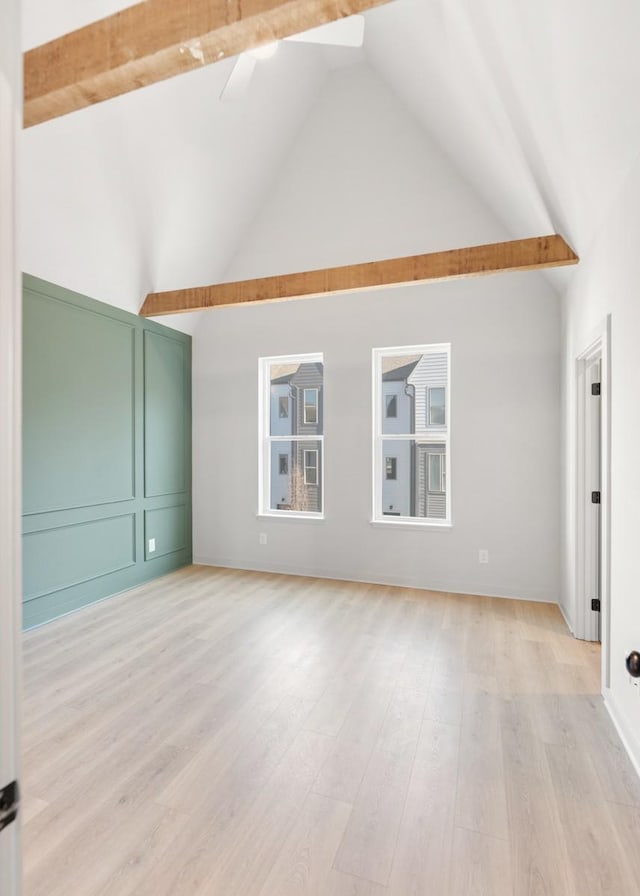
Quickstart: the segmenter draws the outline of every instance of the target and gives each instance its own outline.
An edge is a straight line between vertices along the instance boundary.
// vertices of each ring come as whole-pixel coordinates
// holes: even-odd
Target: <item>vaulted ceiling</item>
[[[554,232],[562,233],[580,255],[586,252],[639,156],[640,6],[636,0],[609,0],[608,4],[570,0],[396,0],[367,12],[363,50],[281,43],[275,57],[259,62],[246,96],[235,103],[220,103],[219,96],[234,61],[230,59],[27,130],[22,136],[23,269],[135,311],[147,292],[213,283],[229,276],[256,276],[274,273],[256,245],[248,252],[256,220],[268,221],[277,187],[280,243],[278,262],[296,271],[303,255],[307,263],[338,264]],[[128,5],[117,0],[23,0],[24,48],[33,47]],[[466,187],[474,211],[469,220],[443,222],[444,192],[432,197],[426,181],[436,168],[438,186],[453,176]],[[295,213],[306,197],[325,205],[305,255],[297,238]],[[561,289],[571,271],[551,274]],[[287,256],[287,226],[293,251]],[[375,198],[384,193],[383,209]]]

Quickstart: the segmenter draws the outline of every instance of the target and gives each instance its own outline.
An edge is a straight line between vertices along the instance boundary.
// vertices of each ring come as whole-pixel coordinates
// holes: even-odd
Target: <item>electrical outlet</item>
[[[259,536],[259,544],[262,545],[266,545],[267,543],[267,534],[265,533],[260,533]]]
[[[478,553],[479,557],[479,563],[484,564],[489,564],[489,553],[487,549],[480,549]]]
[[[151,553],[155,552],[156,548],[156,542],[155,538],[150,538],[148,541],[148,552]]]

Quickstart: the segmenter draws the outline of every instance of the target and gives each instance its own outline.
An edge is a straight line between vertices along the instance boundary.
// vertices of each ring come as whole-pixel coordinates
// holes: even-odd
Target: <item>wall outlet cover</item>
[[[156,548],[156,543],[155,538],[150,538],[148,541],[148,549],[149,553],[151,553],[155,552]]]

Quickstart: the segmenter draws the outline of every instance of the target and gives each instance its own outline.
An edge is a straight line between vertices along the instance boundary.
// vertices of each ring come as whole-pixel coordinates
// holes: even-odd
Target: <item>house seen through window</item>
[[[294,516],[323,516],[323,391],[324,367],[322,354],[264,358],[260,359],[261,443],[259,508],[261,513]]]
[[[450,499],[450,348],[449,343],[377,349],[373,351],[374,427],[374,496],[373,521],[410,522],[427,525],[449,524],[451,520]]]

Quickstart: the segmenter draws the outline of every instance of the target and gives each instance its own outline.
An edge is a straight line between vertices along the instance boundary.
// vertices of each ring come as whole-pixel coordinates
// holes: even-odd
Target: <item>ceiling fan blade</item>
[[[349,47],[361,47],[363,43],[365,20],[363,15],[355,15],[340,19],[284,39],[297,42],[306,42],[320,44],[326,44]]]
[[[247,90],[258,59],[246,53],[241,53],[238,57],[224,86],[220,95],[220,100],[231,101],[237,100],[243,97]]]

